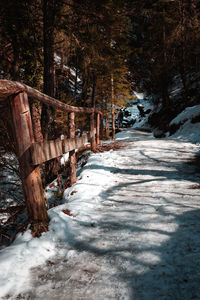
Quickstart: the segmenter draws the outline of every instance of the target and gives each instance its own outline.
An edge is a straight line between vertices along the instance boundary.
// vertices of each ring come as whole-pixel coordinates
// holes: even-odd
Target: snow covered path
[[[32,269],[32,280],[27,292],[22,292],[19,299],[98,300],[116,299],[125,300],[181,300],[200,299],[200,203],[199,189],[200,179],[199,166],[192,163],[196,158],[199,149],[198,145],[175,140],[155,139],[148,133],[132,130],[117,136],[128,143],[128,147],[115,151],[93,154],[80,174],[79,181],[64,195],[68,200],[68,207],[75,217],[67,216],[57,208],[50,212],[52,228],[50,234],[54,231],[60,232],[60,241],[54,254],[41,266]],[[56,229],[56,221],[60,227]],[[67,231],[67,237],[63,237]]]

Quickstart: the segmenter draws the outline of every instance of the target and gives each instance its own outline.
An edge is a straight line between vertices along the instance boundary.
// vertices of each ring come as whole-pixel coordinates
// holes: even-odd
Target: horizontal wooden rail
[[[4,100],[8,97],[15,94],[25,91],[30,98],[37,100],[47,105],[55,108],[59,110],[67,112],[84,113],[93,113],[94,109],[93,108],[77,107],[68,105],[45,94],[41,93],[41,92],[26,85],[18,82],[6,80],[0,80],[0,101]],[[97,110],[94,111],[97,113],[102,114],[102,112]]]
[[[35,99],[45,104],[60,110],[67,112],[90,113],[94,112],[94,108],[90,108],[76,107],[68,105],[47,95],[40,92],[30,87],[25,85],[25,90],[29,97],[33,99]]]
[[[83,146],[87,143],[90,142],[90,136],[86,134],[81,137],[68,139],[61,140],[61,139],[52,140],[41,142],[35,143],[30,147],[31,159],[31,164],[34,165],[38,165],[52,159],[60,156],[64,154],[73,150],[78,149]],[[95,134],[96,133],[96,129],[95,128],[94,133]]]

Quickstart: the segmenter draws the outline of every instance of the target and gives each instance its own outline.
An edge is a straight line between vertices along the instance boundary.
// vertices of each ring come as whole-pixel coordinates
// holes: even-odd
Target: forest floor
[[[127,143],[125,147],[107,152],[92,154],[89,158],[87,163],[80,172],[77,183],[65,191],[64,198],[67,204],[52,209],[48,212],[51,219],[50,231],[46,233],[39,239],[32,239],[30,232],[18,237],[13,245],[0,251],[0,270],[4,270],[1,281],[0,294],[1,299],[86,300],[156,300],[182,300],[199,299],[200,288],[200,166],[199,145],[174,139],[155,139],[151,134],[131,129],[118,134],[117,142]],[[71,212],[72,216],[62,213],[67,208]]]

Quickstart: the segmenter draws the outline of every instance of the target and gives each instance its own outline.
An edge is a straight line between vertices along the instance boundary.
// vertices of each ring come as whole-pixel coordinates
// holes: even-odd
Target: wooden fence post
[[[94,122],[95,124],[94,119],[94,112],[90,114],[90,136],[91,150],[94,152],[96,149],[96,143],[95,138],[94,127],[95,129]]]
[[[76,183],[76,159],[75,150],[73,150],[69,152],[70,170],[70,186],[71,186]],[[69,113],[69,138],[75,138],[75,124],[74,120],[75,118],[75,114],[74,112],[70,112],[72,113]]]
[[[27,93],[23,92],[16,95],[10,96],[10,109],[12,114],[13,130],[16,146],[17,154],[19,162],[20,175],[22,182],[23,189],[25,197],[28,214],[30,220],[32,224],[32,229],[36,230],[40,230],[40,232],[48,230],[48,221],[49,221],[45,204],[44,193],[40,174],[40,170],[38,166],[32,166],[31,163],[30,147],[34,142],[34,137],[33,133],[31,117]]]
[[[100,143],[100,115],[101,114],[97,113],[96,126],[96,142],[98,146]]]

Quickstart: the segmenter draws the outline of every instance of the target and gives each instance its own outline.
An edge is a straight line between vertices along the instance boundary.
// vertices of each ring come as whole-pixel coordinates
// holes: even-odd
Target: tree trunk
[[[95,122],[94,117],[95,117],[95,113],[94,112],[90,114],[90,136],[91,150],[94,151],[96,150],[96,146],[95,135],[94,130],[95,126]]]
[[[52,97],[54,97],[54,33],[55,13],[54,0],[43,0],[43,40],[44,62],[44,85],[43,89],[44,93]]]
[[[170,106],[170,101],[168,89],[168,77],[165,81],[166,76],[165,78],[165,74],[164,73],[162,80],[162,97],[165,108],[166,107]]]
[[[164,104],[164,106],[168,107],[170,105],[170,101],[168,89],[168,68],[167,63],[168,63],[167,59],[166,36],[166,28],[164,18],[166,12],[164,8],[163,11],[163,25],[162,29],[163,37],[163,63],[162,78],[162,84],[161,82],[162,90],[162,96]]]
[[[55,12],[55,5],[54,0],[43,0],[43,44],[44,62],[43,85],[43,90],[44,94],[46,94],[52,97],[54,97],[54,84],[55,86],[54,77],[54,34]],[[52,117],[53,110],[47,106],[43,104],[42,111],[42,123],[43,135],[45,139],[47,139],[49,134],[48,132],[49,130]]]
[[[82,105],[85,106],[86,106],[86,101],[88,97],[88,92],[89,78],[90,74],[89,73],[89,68],[86,68],[86,70],[84,70],[83,78],[82,89]]]
[[[100,121],[100,139],[103,139],[104,137],[104,121],[103,114],[101,114]]]
[[[111,106],[112,122],[112,138],[114,141],[115,137],[115,119],[114,104],[114,86],[113,73],[111,76],[111,104],[112,102]]]
[[[76,183],[76,157],[75,150],[73,150],[69,152],[70,170],[70,186],[71,186]],[[75,118],[75,114],[74,112],[70,112],[72,113],[69,113],[69,138],[75,138],[75,124],[74,120]]]
[[[16,50],[17,45],[16,44],[12,47],[14,48],[13,51],[13,61],[12,72],[13,80],[18,81],[19,79],[19,53],[17,48]]]
[[[110,137],[110,132],[109,125],[109,121],[107,117],[106,118],[106,124],[105,133],[106,139],[109,139]]]
[[[186,19],[185,2],[184,4],[183,0],[180,0],[179,3],[179,9],[181,17],[181,35],[182,40],[181,45],[182,43],[181,50],[181,55],[180,72],[181,78],[183,85],[184,89],[185,99],[187,102],[188,92],[188,85],[186,67],[186,49],[187,45],[186,34]]]
[[[76,65],[75,77],[75,81],[74,92],[74,99],[76,99],[78,86],[78,70]]]
[[[92,106],[95,110],[96,106],[96,100],[95,96],[96,90],[96,74],[94,71],[93,76],[93,80],[92,95],[91,99],[92,105]]]
[[[100,143],[100,115],[98,112],[97,114],[96,118],[97,116],[96,123],[96,142],[98,146]]]

